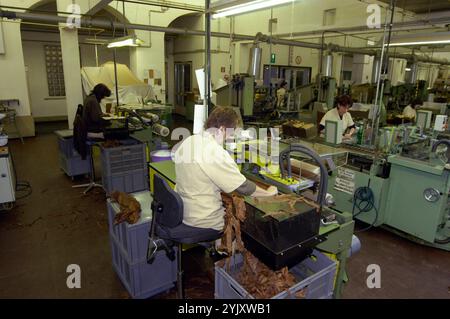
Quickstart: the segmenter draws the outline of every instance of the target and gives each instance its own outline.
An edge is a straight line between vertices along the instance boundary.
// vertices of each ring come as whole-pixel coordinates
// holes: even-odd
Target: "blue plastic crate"
[[[336,269],[336,263],[325,255],[314,249],[312,256],[306,259],[297,265],[291,268],[290,271],[296,278],[298,282],[287,291],[283,291],[270,299],[290,299],[295,298],[295,293],[302,289],[306,288],[306,292],[305,299],[328,299],[333,297],[334,280]],[[220,267],[217,262],[215,266],[215,299],[255,299],[232,277],[243,264],[243,256],[239,254],[232,257],[229,273],[225,267]]]
[[[88,174],[90,173],[91,165],[90,157],[89,156],[84,160],[82,160],[81,156],[71,157],[69,158],[64,156],[60,154],[60,167],[68,176],[72,177],[80,175]]]
[[[173,288],[176,282],[177,264],[177,260],[170,261],[164,251],[159,251],[156,256],[152,264],[147,264],[146,259],[134,264],[130,263],[126,256],[125,252],[121,249],[119,244],[113,236],[110,236],[111,244],[113,266],[119,278],[132,298],[137,299],[144,299],[149,298]]]
[[[136,172],[147,168],[146,145],[133,139],[119,141],[124,145],[116,147],[108,148],[101,147],[102,176],[111,176],[122,175],[126,173]]]
[[[116,214],[120,212],[119,205],[108,199],[107,204],[109,228],[111,236],[113,236],[120,246],[126,255],[131,264],[140,262],[146,258],[148,241],[148,236],[150,229],[152,215],[151,206],[152,198],[150,192],[146,191],[132,194],[139,202],[141,206],[141,216],[138,222],[131,225],[126,222],[116,225],[114,225],[114,218]]]
[[[108,175],[102,175],[102,184],[105,191],[108,195],[115,191],[119,191],[128,193],[132,193],[147,190],[149,189],[148,170],[146,169],[142,169],[128,172],[122,174]]]

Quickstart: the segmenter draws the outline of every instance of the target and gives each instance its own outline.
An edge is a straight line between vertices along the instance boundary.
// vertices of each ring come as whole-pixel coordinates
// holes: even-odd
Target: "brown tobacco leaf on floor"
[[[116,225],[126,221],[130,224],[134,224],[139,220],[141,211],[141,207],[139,202],[132,196],[126,193],[122,192],[116,192],[111,193],[111,198],[119,204],[120,208],[120,213],[116,214],[114,221],[114,225]]]

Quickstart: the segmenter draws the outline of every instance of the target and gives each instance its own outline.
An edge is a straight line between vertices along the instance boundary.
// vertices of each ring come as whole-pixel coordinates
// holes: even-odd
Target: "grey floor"
[[[112,267],[106,212],[105,195],[97,190],[85,197],[71,186],[83,180],[72,181],[59,170],[57,140],[54,134],[41,133],[35,138],[27,138],[24,145],[15,140],[10,142],[19,179],[29,181],[34,189],[32,195],[17,202],[17,206],[10,212],[0,214],[0,298],[130,298]],[[350,259],[347,267],[349,279],[344,291],[343,298],[450,298],[450,253],[416,244],[381,229],[373,229],[359,235],[362,245],[361,251]],[[201,248],[186,252],[187,294],[188,298],[214,298],[213,263]],[[69,264],[79,264],[82,270],[81,289],[68,289],[66,283],[67,276],[66,269]],[[378,264],[381,268],[381,289],[369,289],[366,284],[367,274],[366,269],[369,264]],[[173,290],[155,298],[174,298]]]

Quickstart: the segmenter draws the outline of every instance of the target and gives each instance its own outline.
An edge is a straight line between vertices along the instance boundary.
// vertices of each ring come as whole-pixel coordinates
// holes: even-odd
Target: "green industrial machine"
[[[348,154],[346,162],[331,171],[328,186],[328,192],[333,196],[335,204],[334,209],[341,212],[351,212],[354,218],[372,226],[381,226],[397,234],[419,243],[450,251],[450,201],[449,196],[450,188],[449,171],[450,167],[447,163],[446,149],[435,152],[432,147],[436,142],[431,130],[426,136],[419,128],[407,126],[383,129],[377,149],[364,145],[356,145],[349,143],[338,145],[336,149],[344,150]],[[318,138],[314,144],[327,144]]]
[[[450,251],[450,218],[449,211],[450,207],[449,196],[450,187],[449,170],[443,162],[436,158],[432,154],[429,159],[419,160],[398,155],[389,156],[388,161],[391,165],[389,184],[389,190],[387,198],[385,225],[400,231],[417,241]]]

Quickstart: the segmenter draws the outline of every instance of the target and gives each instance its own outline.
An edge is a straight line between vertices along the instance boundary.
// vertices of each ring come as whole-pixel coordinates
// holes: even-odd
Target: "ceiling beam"
[[[86,12],[86,15],[90,15],[92,16],[99,12],[101,10],[105,8],[112,0],[99,0],[95,5]]]

